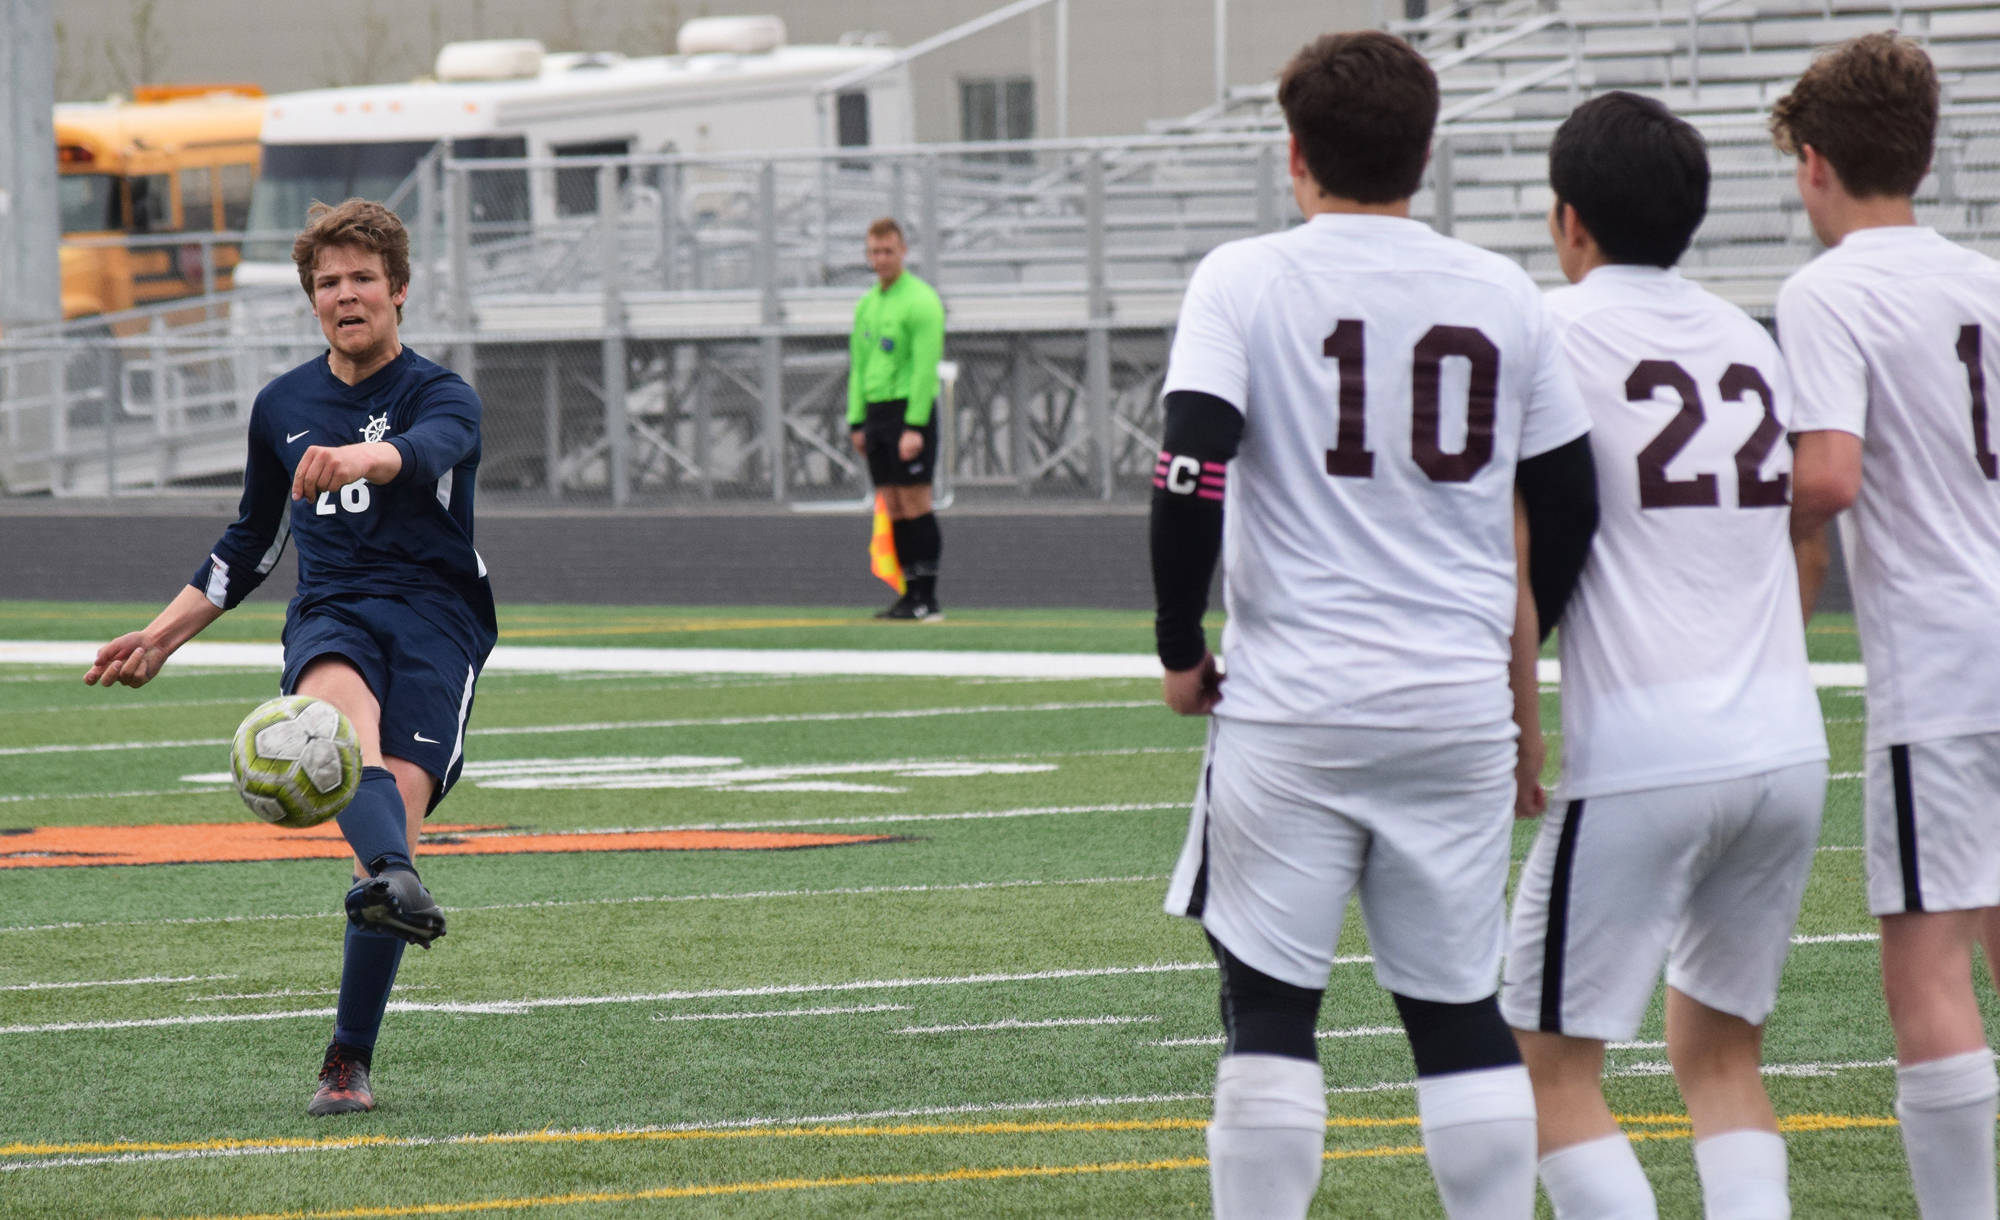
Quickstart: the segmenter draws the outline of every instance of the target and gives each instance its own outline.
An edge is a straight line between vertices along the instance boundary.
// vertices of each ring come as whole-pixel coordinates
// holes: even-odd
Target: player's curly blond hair
[[[391,294],[410,283],[409,234],[397,214],[378,202],[353,197],[335,206],[316,200],[307,208],[307,224],[294,241],[292,255],[303,288],[309,300],[314,296],[313,277],[319,252],[330,246],[346,246],[381,254]],[[398,323],[403,319],[401,305],[397,306]]]
[[[1773,103],[1770,126],[1779,150],[1800,157],[1809,144],[1831,164],[1847,192],[1857,198],[1912,196],[1932,162],[1940,96],[1938,77],[1928,56],[1918,44],[1891,31],[1861,36],[1819,55],[1790,92]]]

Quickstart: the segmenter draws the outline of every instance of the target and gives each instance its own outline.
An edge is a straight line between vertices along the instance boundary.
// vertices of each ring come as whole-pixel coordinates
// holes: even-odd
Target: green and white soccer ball
[[[309,695],[275,697],[254,709],[239,726],[232,745],[231,769],[235,787],[244,802],[259,819],[284,827],[303,828],[318,825],[336,816],[351,801],[360,781],[362,762],[359,740],[349,720],[331,704]]]

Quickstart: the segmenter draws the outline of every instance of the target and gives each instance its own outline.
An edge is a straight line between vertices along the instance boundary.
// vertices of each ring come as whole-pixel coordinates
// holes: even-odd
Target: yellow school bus
[[[228,288],[241,251],[237,242],[204,241],[202,235],[244,230],[259,162],[259,140],[266,103],[255,85],[140,86],[130,101],[56,105],[54,120],[62,242],[60,253],[62,306],[66,318],[108,313],[205,292],[212,271],[215,291]]]

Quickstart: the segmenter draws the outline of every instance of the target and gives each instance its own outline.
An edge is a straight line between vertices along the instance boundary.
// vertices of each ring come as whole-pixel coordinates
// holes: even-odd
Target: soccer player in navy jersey
[[[153,678],[174,651],[247,596],[274,567],[289,536],[297,539],[298,588],[286,614],[282,691],[324,698],[347,716],[360,740],[365,768],[357,792],[337,821],[356,858],[335,1026],[308,1114],[322,1115],[371,1110],[372,1052],[406,940],[426,947],[446,930],[444,917],[413,869],[414,848],[424,819],[458,777],[476,678],[498,635],[487,570],[473,546],[473,500],[480,449],[481,402],[460,377],[403,346],[397,332],[410,274],[408,233],[393,211],[355,198],[337,206],[314,203],[292,253],[329,350],[268,383],[253,403],[240,514],[177,596],[143,629],[122,635],[99,650],[85,683],[139,687]]]

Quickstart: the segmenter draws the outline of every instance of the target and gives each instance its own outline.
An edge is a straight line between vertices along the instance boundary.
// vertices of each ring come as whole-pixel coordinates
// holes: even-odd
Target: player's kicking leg
[[[443,933],[443,918],[416,876],[413,853],[434,780],[405,759],[384,757],[381,748],[381,708],[358,666],[381,662],[371,645],[350,638],[340,644],[341,651],[321,654],[302,666],[292,689],[326,699],[347,714],[362,742],[364,763],[361,785],[337,821],[355,856],[355,882],[345,901],[350,922],[344,931],[342,972],[333,1033],[307,1113],[320,1116],[369,1111],[375,1106],[370,1077],[373,1050],[406,941],[425,944]],[[320,626],[319,637],[342,633],[339,625],[306,619],[299,634]]]

